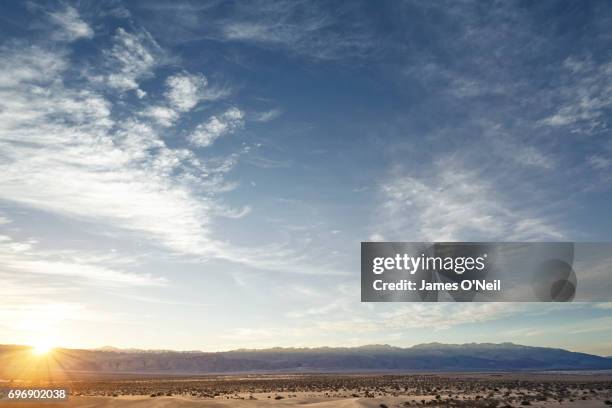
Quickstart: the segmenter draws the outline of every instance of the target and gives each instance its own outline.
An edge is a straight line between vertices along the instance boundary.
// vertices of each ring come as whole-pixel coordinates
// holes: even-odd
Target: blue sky
[[[367,240],[537,240],[610,241],[612,152],[609,123],[612,100],[612,5],[606,2],[259,2],[84,2],[3,2],[0,17],[0,343],[31,343],[41,336],[68,347],[127,347],[220,350],[245,347],[389,344],[404,346],[431,341],[456,342],[510,341],[612,355],[612,309],[609,304],[361,304],[359,289],[359,242]]]

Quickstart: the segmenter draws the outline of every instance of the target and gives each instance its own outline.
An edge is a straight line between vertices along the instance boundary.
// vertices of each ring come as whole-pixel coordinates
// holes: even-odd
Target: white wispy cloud
[[[591,58],[578,58],[573,56],[568,58],[562,63],[565,70],[563,87],[557,92],[555,100],[558,105],[556,112],[545,118],[540,122],[544,125],[555,127],[568,126],[574,126],[577,130],[588,133],[604,126],[605,121],[603,117],[604,111],[612,106],[612,63],[595,64]]]
[[[160,125],[166,127],[172,126],[179,116],[179,113],[173,109],[169,108],[165,106],[149,106],[143,110],[142,115],[148,117],[152,119]]]
[[[253,347],[263,347],[283,345],[290,346],[316,346],[323,345],[330,346],[363,345],[371,342],[372,334],[380,342],[382,332],[386,336],[393,336],[397,338],[406,338],[413,330],[442,331],[470,324],[480,324],[502,319],[518,314],[527,314],[534,309],[525,304],[489,303],[478,304],[474,303],[420,304],[411,304],[396,308],[390,312],[376,312],[372,314],[364,313],[364,309],[349,308],[333,303],[327,306],[306,309],[305,313],[299,312],[288,315],[293,319],[290,324],[252,327],[239,327],[220,336],[225,339],[236,341],[247,338],[242,343],[246,342]]]
[[[368,26],[360,8],[349,4],[338,7],[339,17],[312,3],[297,1],[271,3],[257,2],[237,4],[230,17],[219,26],[216,35],[225,41],[235,41],[246,42],[262,46],[281,48],[289,52],[319,60],[338,60],[349,58],[373,57],[384,48],[384,44],[375,40],[372,34],[372,27]]]
[[[59,73],[65,70],[68,64],[64,50],[48,50],[35,45],[31,45],[26,43],[17,42],[12,44],[3,44],[0,48],[0,52],[3,57],[0,61],[0,86],[5,87],[12,87],[22,83],[48,83],[47,76],[54,77]]]
[[[608,168],[612,164],[612,160],[610,158],[600,155],[596,154],[588,157],[588,163],[595,169],[600,170]]]
[[[404,240],[429,241],[482,240],[513,240],[558,239],[563,237],[562,232],[537,215],[527,213],[503,197],[497,190],[494,184],[487,181],[485,173],[467,169],[459,163],[443,160],[430,171],[430,176],[418,177],[397,171],[390,176],[391,180],[381,185],[381,204],[377,217],[386,226],[384,231],[376,231],[388,238],[392,236]]]
[[[276,108],[270,110],[258,113],[254,115],[255,119],[254,120],[258,122],[268,122],[273,120],[277,118],[281,115],[282,111],[280,109]]]
[[[212,144],[217,139],[222,136],[233,133],[236,130],[243,126],[244,122],[243,118],[244,114],[241,110],[235,107],[231,107],[220,115],[211,116],[207,121],[197,126],[193,133],[189,137],[190,141],[195,145],[201,147],[206,147]]]
[[[498,160],[504,160],[514,162],[513,164],[533,169],[550,170],[554,168],[557,164],[554,157],[550,152],[546,152],[534,145],[532,141],[519,134],[520,130],[509,129],[498,123],[493,123],[480,119],[477,124],[490,148],[490,152],[497,154]]]
[[[58,251],[42,250],[36,247],[37,242],[32,240],[18,241],[7,235],[0,235],[0,265],[2,265],[2,275],[6,278],[13,276],[52,276],[58,279],[62,277],[72,278],[73,285],[79,283],[92,284],[98,286],[156,286],[166,284],[166,279],[159,277],[155,277],[149,274],[139,274],[126,272],[119,269],[108,267],[114,261],[106,257],[98,258],[82,253],[75,253],[68,251]]]
[[[0,198],[53,213],[89,219],[115,228],[145,233],[153,240],[175,251],[201,254],[211,249],[208,224],[214,209],[220,207],[207,196],[227,188],[221,174],[202,165],[192,153],[185,149],[169,149],[151,125],[134,115],[116,122],[111,113],[112,103],[94,88],[72,88],[64,84],[63,75],[68,66],[67,54],[60,50],[52,52],[36,47],[24,48],[16,46],[3,48],[0,60],[5,68],[2,79],[4,85],[0,91],[0,146],[4,159],[0,165]],[[153,59],[138,41],[142,38],[118,29],[119,42],[106,57],[124,62],[126,68],[119,70],[133,81],[152,67]],[[241,111],[230,111],[223,118],[231,122],[241,115]],[[22,63],[29,60],[38,62],[29,65],[24,74]],[[129,88],[138,86],[134,81]]]
[[[436,330],[446,329],[467,324],[480,323],[501,319],[505,317],[529,310],[529,306],[522,304],[490,303],[469,303],[465,304],[447,303],[432,307],[426,304],[412,304],[401,307],[391,312],[381,313],[381,326],[391,329],[430,328]]]
[[[165,57],[161,48],[148,32],[142,30],[136,33],[131,33],[122,28],[117,28],[114,38],[114,43],[111,49],[105,52],[108,59],[107,65],[111,68],[111,72],[104,77],[107,83],[112,87],[122,91],[134,90],[140,98],[144,96],[144,92],[139,88],[138,80],[151,76],[156,65],[161,64]]]
[[[303,310],[287,312],[285,316],[289,318],[305,318],[319,316],[327,316],[336,312],[340,310],[348,310],[349,304],[352,303],[345,298],[341,298],[333,301],[327,302],[325,304],[316,306],[309,307]]]
[[[225,178],[236,163],[238,155],[246,153],[248,145],[225,157],[204,161],[188,148],[171,148],[163,140],[157,124],[173,125],[202,99],[211,97],[201,90],[207,84],[200,74],[177,74],[165,80],[167,87],[161,104],[126,103],[119,99],[122,114],[117,118],[113,112],[116,106],[109,94],[117,96],[127,89],[138,89],[137,79],[154,73],[155,59],[149,49],[158,47],[147,33],[134,34],[118,28],[111,50],[102,54],[106,59],[95,74],[109,79],[108,88],[100,89],[100,82],[75,88],[64,82],[70,66],[68,50],[56,49],[52,52],[40,47],[24,48],[18,44],[1,48],[0,60],[4,67],[0,92],[0,147],[3,157],[0,167],[0,198],[54,215],[95,223],[103,231],[137,237],[174,253],[192,255],[201,258],[213,257],[259,269],[304,273],[325,273],[324,269],[305,261],[306,257],[282,244],[271,247],[240,248],[215,239],[211,220],[218,216],[237,218],[245,216],[252,208],[247,205],[234,209],[224,204],[218,197],[236,186]],[[196,127],[189,141],[200,147],[207,147],[220,137],[230,134],[244,125],[244,113],[236,107],[231,107]],[[43,269],[42,261],[22,260],[13,267]],[[60,260],[48,264],[48,271],[76,270]],[[34,60],[24,74],[21,63]],[[297,258],[304,264],[296,269],[293,263]],[[117,74],[128,82],[113,82]],[[110,271],[100,270],[101,275],[112,275]],[[96,271],[93,266],[83,270]]]
[[[55,31],[53,35],[55,39],[73,41],[82,38],[92,38],[94,35],[94,31],[86,22],[82,20],[79,14],[75,8],[67,5],[63,10],[49,13],[51,22],[59,26],[61,30]]]
[[[168,77],[166,81],[166,85],[167,89],[165,93],[166,100],[164,105],[154,105],[148,106],[143,110],[141,114],[152,119],[160,125],[166,127],[172,126],[180,116],[180,115],[189,111],[195,107],[199,101],[210,97],[205,91],[208,82],[205,76],[198,74],[181,73]]]
[[[515,146],[513,156],[517,162],[529,166],[546,169],[551,169],[555,167],[555,163],[553,159],[549,156],[544,153],[533,146]]]

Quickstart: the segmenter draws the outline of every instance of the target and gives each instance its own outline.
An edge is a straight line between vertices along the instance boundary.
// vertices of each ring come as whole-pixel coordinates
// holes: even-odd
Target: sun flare
[[[43,356],[48,354],[55,348],[54,344],[50,341],[44,339],[36,342],[32,344],[32,348],[31,351],[33,355],[38,356]]]

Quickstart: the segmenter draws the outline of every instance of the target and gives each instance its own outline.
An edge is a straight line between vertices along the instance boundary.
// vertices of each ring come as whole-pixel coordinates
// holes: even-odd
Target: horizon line
[[[596,353],[579,351],[558,347],[545,346],[541,345],[535,346],[520,344],[512,342],[502,342],[498,343],[488,342],[446,343],[438,342],[429,342],[427,343],[420,343],[405,347],[382,343],[371,343],[355,346],[296,346],[290,347],[280,346],[253,348],[239,348],[224,350],[209,351],[196,349],[188,350],[157,348],[119,347],[107,345],[99,347],[88,348],[78,347],[69,347],[59,346],[53,347],[53,350],[71,350],[111,352],[139,352],[148,353],[159,352],[186,353],[226,353],[244,351],[290,350],[306,350],[329,349],[357,349],[382,347],[404,350],[412,349],[421,346],[430,346],[434,345],[447,346],[492,345],[496,346],[505,345],[533,348],[543,348],[561,350],[576,353],[580,353],[607,358],[611,356]],[[12,347],[35,348],[35,346],[26,344],[0,344],[0,347]]]

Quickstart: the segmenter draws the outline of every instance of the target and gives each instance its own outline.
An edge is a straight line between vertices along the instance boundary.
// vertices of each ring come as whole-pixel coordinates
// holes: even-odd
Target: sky
[[[206,351],[271,347],[355,346],[374,343],[407,346],[425,342],[511,342],[612,355],[612,303],[543,304],[529,303],[416,304],[360,302],[359,253],[361,241],[611,241],[612,145],[609,126],[612,110],[612,4],[604,1],[479,2],[449,1],[314,2],[306,1],[193,2],[104,0],[69,2],[1,2],[0,16],[0,343],[31,344],[42,338],[62,347],[92,348],[105,346]]]

